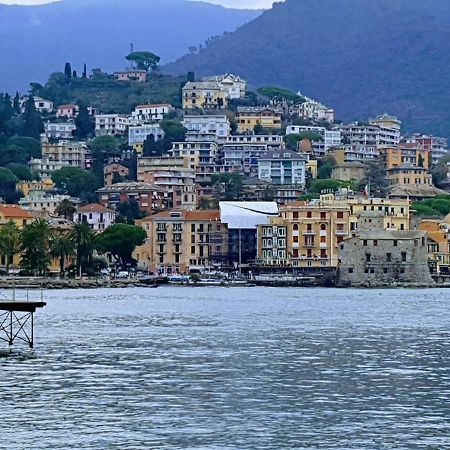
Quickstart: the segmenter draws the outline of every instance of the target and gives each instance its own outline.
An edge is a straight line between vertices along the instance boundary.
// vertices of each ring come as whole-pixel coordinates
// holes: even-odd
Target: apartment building
[[[129,124],[129,120],[126,115],[118,114],[96,114],[95,117],[95,132],[96,136],[110,135],[113,136],[119,135],[123,135],[127,132]]]
[[[16,183],[16,190],[22,192],[24,196],[28,196],[31,191],[39,191],[48,192],[54,190],[55,185],[51,179],[44,179],[39,181],[33,180],[35,181],[28,181],[22,180]]]
[[[197,182],[206,182],[210,181],[211,175],[215,172],[216,162],[218,154],[218,146],[215,134],[190,132],[186,134],[186,138],[184,142],[173,142],[170,155],[177,158],[188,158],[189,168],[195,172]]]
[[[217,142],[224,142],[230,137],[230,123],[226,115],[185,115],[182,121],[183,126],[190,132],[204,133],[216,135]]]
[[[24,209],[28,211],[32,211],[42,213],[46,213],[51,215],[55,214],[59,204],[65,200],[68,200],[75,205],[79,204],[79,199],[68,195],[54,194],[47,192],[39,190],[35,191],[30,191],[28,195],[24,197],[19,200],[19,205]]]
[[[412,147],[406,147],[402,145],[394,147],[384,146],[379,147],[380,155],[383,159],[386,169],[391,169],[405,164],[429,169],[431,164],[430,152],[428,149]]]
[[[147,125],[133,126],[129,126],[128,131],[128,143],[140,156],[143,152],[144,142],[149,136],[153,135],[155,141],[157,141],[164,138],[165,132],[160,128],[159,124],[145,124]]]
[[[269,152],[258,159],[258,179],[277,185],[296,185],[304,188],[306,184],[306,158],[295,152],[283,150]]]
[[[72,104],[65,104],[64,105],[60,105],[57,109],[56,116],[61,118],[72,119],[76,117],[78,115],[79,109],[78,105]]]
[[[44,134],[47,139],[59,139],[68,140],[73,138],[76,127],[75,123],[72,120],[67,122],[48,122],[44,123]]]
[[[144,219],[139,223],[147,233],[147,241],[135,250],[134,255],[138,262],[139,267],[158,274],[182,274],[205,269],[211,269],[223,263],[227,256],[228,250],[228,234],[227,227],[220,221],[220,211],[178,211],[174,210],[162,212]]]
[[[162,104],[145,104],[137,105],[132,113],[132,118],[142,123],[154,122],[158,122],[162,120],[165,116],[174,110],[174,107],[170,104],[164,103]]]
[[[149,183],[137,182],[120,182],[101,188],[97,192],[100,204],[109,209],[116,210],[120,203],[128,201],[136,201],[142,211],[150,214],[156,210],[160,210],[165,208],[164,196],[162,190],[158,187]]]
[[[323,145],[323,153],[325,153],[331,148],[340,146],[342,143],[342,132],[338,129],[329,130],[324,127],[312,126],[305,126],[291,125],[286,128],[286,135],[295,134],[310,133],[314,133],[321,136]]]
[[[316,101],[306,97],[306,101],[302,103],[299,107],[299,116],[304,119],[309,120],[322,121],[326,121],[330,123],[334,122],[335,113],[334,110]]]
[[[41,179],[46,180],[51,179],[52,173],[65,167],[70,167],[69,162],[64,162],[57,160],[51,160],[47,157],[45,158],[32,158],[28,163],[31,172],[37,173]]]
[[[228,95],[220,83],[213,81],[206,81],[202,82],[187,82],[182,90],[182,108],[185,109],[224,109],[228,107]]]
[[[420,231],[425,231],[427,234],[427,242],[428,264],[431,273],[436,274],[450,274],[450,224],[445,219],[426,219],[422,219],[417,228]]]
[[[396,166],[386,170],[387,178],[391,186],[408,186],[412,185],[417,186],[433,186],[432,176],[426,168],[413,165],[409,164],[401,164],[403,165]]]
[[[80,141],[81,142],[76,141],[60,140],[57,142],[51,142],[47,139],[43,138],[41,141],[42,145],[42,159],[47,159],[50,161],[55,161],[67,166],[76,167],[83,169],[86,169],[86,159],[89,152],[86,142]]]
[[[197,197],[195,185],[195,171],[189,167],[189,159],[186,157],[139,157],[137,166],[138,181],[152,184],[161,189],[164,194],[165,201],[169,208],[184,210],[192,210],[196,208],[197,202]]]
[[[239,133],[252,132],[257,125],[258,125],[266,129],[281,129],[283,111],[281,108],[271,107],[237,107],[236,119]]]
[[[431,160],[432,164],[437,164],[441,158],[448,155],[448,139],[443,137],[438,137],[431,135],[414,134],[407,138],[401,143],[403,147],[410,148],[418,148],[429,151],[431,156]]]

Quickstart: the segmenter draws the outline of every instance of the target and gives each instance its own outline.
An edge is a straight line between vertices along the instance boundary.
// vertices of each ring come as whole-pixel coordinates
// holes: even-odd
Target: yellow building
[[[359,182],[365,178],[367,173],[367,166],[361,163],[357,162],[349,162],[347,163],[341,163],[337,165],[332,169],[332,173],[331,178],[343,181],[348,181],[355,180]]]
[[[41,181],[19,181],[16,185],[16,190],[23,193],[25,197],[29,196],[30,191],[41,191],[46,192],[51,191],[55,188],[55,184],[50,179],[46,179]]]
[[[205,81],[203,82],[187,82],[182,90],[182,105],[183,109],[226,109],[228,106],[228,94],[218,82]]]
[[[418,230],[427,232],[428,242],[428,263],[432,273],[443,274],[450,274],[450,224],[445,222],[445,220],[423,219],[418,226]]]
[[[426,168],[405,164],[403,164],[386,170],[387,178],[391,186],[433,186],[432,180],[432,176]]]
[[[367,198],[362,196],[354,197],[348,195],[347,191],[343,190],[335,194],[334,193],[326,194],[320,196],[320,203],[324,205],[348,207],[350,212],[349,220],[350,224],[350,231],[357,231],[358,218],[362,213],[369,212],[379,212],[384,214],[383,227],[386,230],[410,230],[410,201],[406,199]]]
[[[238,107],[236,117],[239,133],[244,133],[247,131],[253,131],[255,126],[259,125],[267,129],[281,129],[282,123],[282,117],[283,111],[281,108],[269,107]]]
[[[215,264],[219,264],[225,260],[228,252],[228,233],[226,225],[220,222],[220,212],[215,210],[208,211],[166,211],[146,218],[138,223],[143,227],[147,234],[147,241],[135,250],[134,255],[138,262],[139,267],[154,273],[171,275],[169,274],[187,273],[191,271],[210,268]]]
[[[350,237],[349,220],[349,206],[332,206],[299,202],[280,208],[280,218],[272,218],[269,226],[261,224],[258,228],[258,248],[257,261],[264,266],[285,266],[303,268],[336,268],[338,264],[338,246],[345,238]]]
[[[395,147],[383,146],[379,147],[380,155],[384,161],[386,169],[390,169],[407,164],[428,169],[430,166],[430,151],[425,149],[417,148]]]

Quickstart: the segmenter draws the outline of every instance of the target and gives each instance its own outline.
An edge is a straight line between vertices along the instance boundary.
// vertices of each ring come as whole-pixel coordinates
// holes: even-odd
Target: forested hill
[[[403,120],[406,129],[450,135],[450,0],[286,0],[223,39],[214,42],[197,54],[185,56],[166,68],[171,73],[184,73],[193,69],[197,76],[226,72],[238,73],[255,85],[275,84],[301,91],[308,96],[315,97],[335,108],[339,117],[346,120],[366,117],[386,112],[397,115]]]
[[[212,36],[235,30],[239,26],[256,17],[261,11],[230,9],[205,3],[182,0],[64,0],[54,3],[35,6],[9,6],[0,4],[0,53],[2,60],[0,75],[0,92],[7,90],[12,93],[27,88],[30,79],[43,83],[48,74],[60,69],[69,60],[74,67],[82,67],[85,62],[89,69],[97,67],[109,72],[125,68],[124,56],[130,53],[130,44],[133,43],[136,50],[150,49],[161,57],[163,62],[171,61],[187,52],[189,47],[197,47]]]

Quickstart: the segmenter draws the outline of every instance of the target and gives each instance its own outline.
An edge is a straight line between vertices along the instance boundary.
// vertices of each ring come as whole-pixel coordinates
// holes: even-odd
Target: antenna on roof
[[[133,53],[134,53],[134,43],[131,43],[130,46],[130,54]]]

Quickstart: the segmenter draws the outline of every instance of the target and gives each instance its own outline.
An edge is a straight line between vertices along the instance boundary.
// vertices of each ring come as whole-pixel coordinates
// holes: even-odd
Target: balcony
[[[316,235],[316,232],[313,230],[305,230],[304,232],[303,230],[303,235],[306,236],[312,236]]]
[[[337,230],[336,233],[337,236],[345,236],[349,235],[349,232],[345,230]]]

